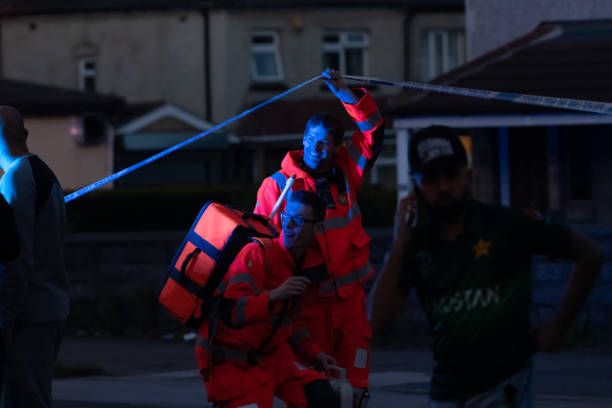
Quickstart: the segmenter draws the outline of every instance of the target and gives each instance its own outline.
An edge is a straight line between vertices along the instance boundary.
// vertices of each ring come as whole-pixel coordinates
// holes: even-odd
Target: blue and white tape
[[[523,94],[483,90],[422,83],[406,81],[388,81],[375,78],[344,75],[343,78],[366,83],[397,87],[407,88],[439,93],[443,93],[462,96],[466,96],[492,100],[505,101],[513,103],[533,105],[589,112],[603,114],[612,114],[612,103],[599,102],[584,100]]]
[[[189,139],[171,147],[144,160],[87,186],[65,196],[65,202],[67,203],[98,188],[103,185],[132,172],[161,158],[194,142],[230,124],[265,106],[321,78],[321,76],[317,76],[296,86],[268,100],[261,103],[256,106],[241,113]]]
[[[534,105],[612,115],[612,103],[599,102],[584,100],[523,94],[456,87],[405,81],[390,81],[367,77],[344,75],[344,79],[373,84],[414,89],[425,91],[472,97],[483,99],[505,101],[513,103]],[[265,106],[321,78],[323,78],[319,75],[292,88],[278,95],[215,126],[210,129],[144,160],[85,187],[65,196],[65,203],[69,202],[96,189],[101,186],[132,172],[192,143]]]

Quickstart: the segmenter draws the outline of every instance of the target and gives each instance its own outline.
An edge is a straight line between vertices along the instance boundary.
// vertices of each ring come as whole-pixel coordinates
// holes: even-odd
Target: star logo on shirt
[[[475,259],[479,259],[482,256],[489,256],[489,248],[491,244],[491,241],[487,241],[480,237],[478,241],[473,247],[475,258]]]

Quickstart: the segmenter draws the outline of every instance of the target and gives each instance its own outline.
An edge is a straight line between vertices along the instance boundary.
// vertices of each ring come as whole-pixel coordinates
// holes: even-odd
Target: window
[[[96,90],[96,61],[92,58],[83,58],[79,60],[79,87],[81,90],[93,92]]]
[[[271,82],[282,81],[284,77],[280,55],[279,42],[279,37],[277,32],[271,31],[256,31],[251,37],[252,63],[252,71],[253,79],[258,82]]]
[[[464,34],[462,30],[452,29],[432,29],[424,31],[421,37],[421,80],[428,81],[464,63],[465,58],[464,43]]]
[[[342,74],[361,76],[367,74],[366,64],[367,56],[367,49],[369,45],[369,40],[368,35],[364,30],[358,31],[328,31],[323,34],[322,43],[323,41],[322,68],[331,68],[339,70]]]
[[[96,114],[86,114],[79,117],[72,117],[70,123],[69,131],[71,136],[75,142],[81,145],[95,145],[104,142],[106,137],[106,121],[104,117]]]

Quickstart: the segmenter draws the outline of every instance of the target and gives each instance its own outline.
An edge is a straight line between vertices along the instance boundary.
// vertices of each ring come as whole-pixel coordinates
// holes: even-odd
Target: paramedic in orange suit
[[[327,113],[315,114],[306,124],[303,141],[303,150],[288,152],[281,164],[281,170],[265,179],[258,191],[255,212],[267,216],[280,195],[288,178],[297,175],[288,196],[300,190],[316,192],[326,203],[324,229],[317,233],[316,238],[325,258],[330,274],[313,283],[315,294],[308,293],[309,301],[304,306],[304,318],[314,340],[323,351],[335,357],[337,364],[347,370],[347,377],[354,387],[362,388],[363,395],[367,395],[370,353],[371,330],[364,307],[365,297],[363,285],[373,275],[373,269],[369,261],[369,245],[370,239],[362,227],[361,214],[356,198],[365,173],[372,167],[382,147],[384,132],[383,120],[371,95],[364,89],[349,89],[338,72],[329,69],[322,73],[329,88],[340,100],[359,130],[355,131],[350,143],[344,144],[342,140],[344,132],[338,119]],[[281,221],[276,216],[274,220],[277,224]]]
[[[316,230],[321,228],[325,210],[325,203],[315,193],[303,192],[292,196],[282,214],[282,231],[280,237],[247,244],[239,253],[222,281],[224,290],[218,319],[212,340],[208,340],[211,321],[200,329],[195,351],[210,401],[217,407],[230,408],[248,406],[271,408],[275,395],[292,407],[339,407],[339,398],[332,389],[326,377],[298,360],[294,352],[300,355],[302,361],[309,363],[323,371],[327,371],[332,358],[324,354],[299,327],[294,326],[293,320],[301,307],[299,298],[308,288],[311,282],[304,275],[310,270],[324,267],[322,256],[305,257],[307,247],[313,242]],[[287,341],[291,337],[292,345]]]

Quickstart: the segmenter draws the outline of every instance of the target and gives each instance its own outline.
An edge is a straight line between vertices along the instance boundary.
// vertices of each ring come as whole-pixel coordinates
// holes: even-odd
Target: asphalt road
[[[58,358],[61,364],[68,367],[88,366],[102,370],[109,375],[56,380],[54,386],[55,408],[173,408],[210,407],[206,400],[204,387],[197,373],[192,344],[181,341],[163,341],[155,339],[134,339],[99,337],[67,337]],[[539,354],[535,360],[535,379],[536,407],[572,407],[612,408],[612,346],[601,346],[573,350],[555,354]],[[426,407],[429,376],[432,364],[431,355],[425,347],[399,350],[374,350],[372,357],[371,391],[372,399],[368,408],[413,407]]]

